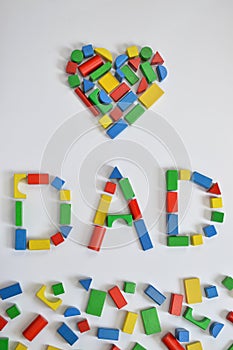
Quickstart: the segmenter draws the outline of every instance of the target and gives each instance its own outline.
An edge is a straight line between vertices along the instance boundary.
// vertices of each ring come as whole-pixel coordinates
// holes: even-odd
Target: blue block
[[[92,280],[92,278],[88,278],[84,279],[80,279],[79,282],[86,291],[88,291],[90,287]]]
[[[122,82],[125,76],[123,72],[119,69],[118,68],[115,72],[115,76],[118,81],[121,82]]]
[[[216,322],[215,322],[211,324],[209,329],[210,335],[211,335],[215,338],[217,337],[223,328],[224,326],[224,324]]]
[[[110,328],[98,328],[98,332],[97,335],[98,339],[110,340],[114,341],[118,341],[119,339],[119,331],[118,329]]]
[[[123,112],[129,108],[137,99],[138,98],[136,94],[131,91],[127,93],[117,104],[117,105]]]
[[[75,307],[69,307],[65,310],[64,315],[64,317],[70,317],[74,316],[81,315],[81,314],[80,310]]]
[[[70,231],[71,231],[73,227],[72,226],[68,226],[64,225],[65,226],[60,226],[60,231],[65,239],[66,238],[67,238],[70,233]]]
[[[60,334],[63,339],[67,341],[70,345],[72,345],[79,339],[77,335],[64,323],[57,329],[58,334]]]
[[[167,234],[172,235],[177,235],[179,234],[178,229],[178,215],[176,214],[167,214]]]
[[[176,328],[175,331],[175,336],[178,341],[183,342],[189,342],[189,337],[190,339],[189,332],[189,331],[183,328]]]
[[[123,55],[118,56],[115,61],[115,68],[117,69],[121,67],[124,63],[128,61],[128,56],[125,54],[121,54]]]
[[[203,227],[203,229],[205,236],[210,238],[211,237],[216,235],[217,233],[216,229],[214,225],[210,225]]]
[[[115,166],[112,172],[109,177],[109,179],[119,179],[123,178],[123,177],[118,168],[116,167]]]
[[[158,65],[156,68],[157,76],[158,74],[158,79],[160,82],[164,80],[166,78],[167,74],[167,69],[162,65]]]
[[[8,286],[4,288],[0,289],[0,297],[4,300],[14,296],[18,295],[22,293],[22,291],[21,287],[19,283],[15,283],[15,284]]]
[[[166,298],[163,294],[159,292],[156,288],[151,285],[147,285],[149,286],[145,289],[144,293],[148,296],[159,305],[161,305],[165,302]]]
[[[122,119],[121,118],[118,122],[114,123],[114,125],[109,128],[106,133],[107,133],[108,136],[113,139],[116,137],[124,130],[128,127],[128,124]]]
[[[52,186],[58,190],[60,190],[64,184],[65,182],[65,181],[58,177],[55,177],[53,181],[51,183]]]
[[[204,187],[205,189],[209,189],[211,187],[213,180],[210,178],[197,172],[193,172],[192,176],[191,177],[191,181],[192,181],[200,186]]]
[[[205,292],[207,298],[213,298],[218,297],[218,292],[216,286],[212,286],[214,285],[210,286],[204,288]]]
[[[26,229],[16,229],[15,232],[15,249],[18,250],[26,250],[27,248],[27,244]]]
[[[88,45],[86,45],[82,47],[83,54],[85,58],[88,58],[93,56],[94,54],[93,46],[90,44]]]
[[[148,232],[144,221],[143,219],[139,219],[141,220],[134,221],[134,225],[141,244],[142,249],[145,251],[150,249],[153,248],[153,244],[152,243]]]
[[[112,101],[112,100],[104,90],[101,90],[99,94],[99,98],[100,102],[106,105],[110,104]]]
[[[95,85],[94,83],[89,80],[85,79],[83,79],[83,92],[85,93],[92,89]]]

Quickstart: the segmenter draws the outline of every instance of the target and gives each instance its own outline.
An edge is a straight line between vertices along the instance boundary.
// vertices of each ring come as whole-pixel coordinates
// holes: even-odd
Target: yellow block
[[[59,298],[54,298],[54,300],[49,300],[45,297],[46,285],[43,285],[36,294],[37,297],[49,307],[53,310],[56,311],[61,304],[62,304],[62,300]]]
[[[96,212],[94,220],[94,224],[97,225],[103,226],[105,222],[106,216],[107,214],[111,203],[112,197],[104,194],[100,196],[102,197],[101,198]]]
[[[26,350],[29,348],[27,347],[21,343],[18,343],[15,348],[15,350]]]
[[[222,208],[223,206],[222,197],[211,197],[210,200],[210,204],[211,208]]]
[[[50,250],[50,240],[48,239],[39,239],[35,240],[29,240],[29,250]]]
[[[98,120],[98,121],[100,124],[104,129],[108,128],[113,122],[112,119],[107,115],[105,115]]]
[[[61,349],[48,345],[47,348],[47,350],[61,350]]]
[[[96,225],[103,226],[105,225],[105,221],[106,219],[107,213],[103,213],[103,212],[96,211],[96,212],[93,222]]]
[[[124,323],[122,331],[129,334],[133,334],[133,333],[138,316],[138,314],[136,313],[131,312],[127,312],[127,313]]]
[[[71,191],[69,190],[60,190],[60,201],[70,201],[71,199]]]
[[[185,180],[189,181],[191,177],[191,172],[190,170],[182,169],[179,171],[179,176],[180,174],[179,179],[181,180]]]
[[[14,174],[14,198],[26,199],[27,198],[26,194],[23,193],[19,191],[18,186],[20,181],[26,178],[27,178],[27,174]]]
[[[158,85],[154,83],[140,96],[138,100],[147,108],[150,108],[164,93],[164,92]]]
[[[108,61],[112,62],[113,58],[112,60],[112,55],[110,51],[104,48],[95,48],[94,50],[96,54],[98,54]]]
[[[139,54],[137,46],[131,46],[127,48],[126,51],[127,54],[129,58],[133,58],[138,56]]]
[[[197,341],[198,342],[191,343],[186,345],[186,350],[203,350],[203,348],[201,342]]]
[[[188,304],[202,303],[202,295],[201,291],[200,280],[197,278],[191,278],[189,279],[185,279],[184,282],[186,296],[186,300]]]
[[[106,73],[103,77],[98,80],[99,85],[108,93],[109,93],[113,90],[120,84],[118,80],[113,76],[111,72]]]
[[[203,243],[203,235],[201,234],[195,234],[191,236],[191,244],[194,246],[202,245]]]

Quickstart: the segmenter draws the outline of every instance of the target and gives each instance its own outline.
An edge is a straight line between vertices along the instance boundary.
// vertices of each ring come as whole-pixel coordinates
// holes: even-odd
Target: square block
[[[203,235],[201,234],[195,234],[191,236],[191,244],[194,246],[202,245],[203,243]]]
[[[52,286],[53,294],[56,296],[62,294],[66,293],[65,292],[64,287],[62,283],[58,283],[53,285]]]
[[[20,315],[21,313],[19,309],[15,303],[14,305],[13,305],[6,310],[6,312],[9,318],[13,319]]]
[[[123,112],[121,110],[117,105],[110,113],[110,117],[115,121],[117,121],[123,116]]]
[[[227,289],[231,291],[232,289],[233,291],[233,278],[229,276],[226,276],[222,282],[222,283]]]
[[[189,331],[183,328],[176,328],[175,331],[175,336],[178,341],[183,342],[189,342]]]
[[[105,129],[107,129],[113,122],[113,121],[107,114],[105,115],[98,120],[99,124]]]
[[[137,46],[131,46],[127,48],[126,51],[127,54],[129,58],[133,58],[138,56],[139,54]]]
[[[52,236],[51,235],[51,239],[54,245],[56,246],[64,242],[64,238],[61,232],[58,232]]]
[[[132,282],[125,282],[124,285],[124,292],[127,293],[134,294],[136,290],[136,283]]]
[[[210,200],[210,204],[211,208],[222,208],[223,206],[222,197],[211,197]]]
[[[90,44],[88,45],[86,45],[82,47],[83,54],[85,58],[88,58],[93,56],[94,54],[93,46]]]
[[[191,172],[190,170],[182,169],[179,171],[179,179],[182,180],[189,181],[191,178]]]
[[[186,350],[203,350],[203,348],[201,342],[198,341],[198,342],[191,343],[186,345]]]
[[[90,330],[90,327],[87,319],[84,320],[77,323],[77,326],[80,332],[82,333],[86,332]]]
[[[211,217],[211,221],[222,223],[223,223],[224,219],[224,214],[223,212],[213,211],[212,210]]]
[[[104,191],[110,193],[110,194],[114,194],[116,190],[116,184],[109,181],[108,181],[105,186],[105,187]]]
[[[209,286],[204,288],[205,292],[207,298],[213,298],[218,297],[218,294],[216,286],[212,285],[213,286]]]
[[[60,190],[60,201],[70,201],[71,199],[71,191],[69,190]]]
[[[108,93],[109,93],[115,89],[119,84],[119,81],[113,76],[111,72],[109,72],[106,74],[101,78],[100,78],[98,82],[101,87]]]
[[[216,235],[217,233],[216,229],[214,225],[209,225],[204,227],[203,228],[203,229],[205,236],[209,238]]]
[[[18,343],[16,347],[15,346],[15,350],[26,350],[29,348],[21,343]],[[49,349],[47,350],[53,350],[51,349],[47,348]]]
[[[9,348],[9,338],[0,338],[0,349],[3,350],[8,350]]]

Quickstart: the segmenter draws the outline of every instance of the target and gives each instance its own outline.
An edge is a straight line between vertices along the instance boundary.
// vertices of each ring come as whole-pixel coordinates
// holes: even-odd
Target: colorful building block
[[[73,227],[68,225],[62,225],[64,226],[60,226],[60,231],[64,238],[67,238],[71,231]]]
[[[169,214],[170,213],[178,212],[178,192],[167,192],[166,199],[166,210]]]
[[[59,348],[55,347],[48,345],[46,350],[62,350]]]
[[[141,58],[139,57],[135,57],[137,58],[133,58],[128,61],[129,66],[136,72],[137,71],[139,67],[141,62]]]
[[[129,92],[123,97],[122,98],[117,104],[117,105],[121,110],[123,112],[127,110],[137,99],[137,95],[132,91]]]
[[[211,221],[222,223],[223,223],[224,219],[224,214],[223,212],[213,211],[211,213]]]
[[[128,311],[125,318],[122,330],[124,333],[133,334],[137,319],[138,319],[138,314],[136,313],[130,312]]]
[[[118,286],[115,286],[109,290],[108,291],[108,292],[118,309],[120,309],[127,305],[127,302],[123,295]]]
[[[135,105],[125,116],[124,119],[131,125],[137,121],[135,120],[137,120],[142,116],[145,111],[145,109],[139,104]]]
[[[232,345],[226,350],[233,350],[233,342]]]
[[[174,336],[170,333],[168,333],[161,339],[165,346],[170,350],[184,350],[184,349]]]
[[[109,94],[111,92],[117,87],[119,86],[119,81],[113,76],[111,72],[109,72],[103,76],[98,82],[101,87]]]
[[[149,284],[147,288],[144,291],[145,294],[149,297],[155,302],[159,305],[161,305],[165,302],[166,298],[163,294],[156,289],[156,288]]]
[[[15,226],[23,226],[23,202],[21,201],[16,201],[15,204]]]
[[[51,184],[55,189],[60,190],[61,190],[61,189],[65,183],[65,181],[58,177],[55,177],[51,183]]]
[[[102,313],[106,297],[107,293],[104,291],[93,289],[92,289],[90,293],[88,302],[86,310],[86,313],[89,314],[100,317]]]
[[[119,339],[119,330],[114,328],[107,328],[99,327],[97,333],[97,335],[98,339],[109,340],[118,341]]]
[[[103,65],[103,61],[101,57],[98,55],[96,55],[85,62],[78,66],[78,68],[83,77],[85,77],[93,72]]]
[[[3,350],[8,350],[9,348],[9,338],[0,338],[0,349]]]
[[[138,204],[137,199],[131,199],[128,204],[131,214],[132,214],[133,220],[138,220],[142,218],[142,215]]]
[[[51,238],[51,240],[55,246],[57,246],[64,242],[64,238],[61,232],[57,232],[57,233],[53,235],[49,238]]]
[[[165,66],[160,65],[156,67],[156,71],[158,78],[159,82],[162,82],[167,76],[167,70]]]
[[[148,109],[164,94],[164,92],[157,84],[153,83],[139,98],[138,100]]]
[[[31,250],[50,250],[50,240],[48,239],[37,239],[33,240],[31,238],[28,242],[28,249]]]
[[[103,226],[105,224],[105,220],[112,200],[112,197],[108,195],[104,194],[102,194],[100,199],[96,213],[93,221],[95,225]]]
[[[194,342],[186,345],[186,350],[203,350],[203,348],[201,342],[197,341],[198,342]]]
[[[66,73],[71,74],[75,74],[77,70],[78,66],[78,64],[74,62],[70,61],[69,60],[66,66]]]
[[[210,200],[210,207],[213,208],[222,208],[223,206],[223,204],[222,197],[211,197]]]
[[[129,58],[133,58],[138,56],[139,54],[137,46],[131,46],[127,48],[126,51],[127,54]]]
[[[108,62],[106,63],[97,69],[92,73],[90,75],[90,79],[92,82],[98,80],[104,75],[111,69],[112,65],[110,62]]]
[[[61,203],[60,206],[60,225],[70,225],[71,221],[71,204],[65,203]]]
[[[83,79],[83,92],[85,93],[91,90],[95,85],[94,83],[87,79]]]
[[[75,91],[75,92],[85,105],[95,117],[99,115],[100,113],[100,112],[86,96],[80,88],[76,88]]]
[[[213,285],[207,287],[205,287],[204,290],[207,298],[211,299],[212,298],[218,297],[218,294],[217,287]]]
[[[15,350],[26,350],[29,348],[21,343],[18,343],[15,348]],[[48,346],[47,350],[56,350],[55,348],[53,349],[50,348],[50,349],[49,348]]]
[[[112,62],[113,61],[111,52],[108,50],[104,48],[95,48],[94,50],[96,54],[100,55],[101,56],[106,60],[110,62]]]
[[[22,293],[22,289],[21,288],[20,283],[15,283],[13,284],[8,286],[4,288],[0,289],[0,296],[2,300],[4,300],[13,297]]]
[[[172,293],[171,296],[170,302],[169,313],[173,315],[180,316],[182,311],[183,297],[183,295],[179,294]]]
[[[213,322],[210,326],[209,330],[210,334],[211,335],[215,338],[217,338],[219,334],[222,330],[224,326],[224,324],[217,322]]]
[[[136,288],[136,283],[132,282],[127,282],[127,280],[124,284],[124,292],[126,293],[135,294]]]
[[[96,90],[92,91],[88,98],[93,104],[94,105],[99,109],[102,114],[107,114],[112,108],[112,104],[110,104],[106,105],[100,102],[99,98],[99,94],[100,90],[98,89],[94,89]]]
[[[25,179],[27,178],[27,174],[14,174],[14,198],[19,199],[25,199],[27,198],[26,194],[22,193],[19,189],[19,183]]]
[[[78,63],[78,64],[82,62],[83,58],[83,52],[80,50],[74,50],[73,52],[72,50],[71,57],[71,61]]]
[[[144,221],[143,219],[139,219],[141,220],[134,221],[134,226],[138,236],[142,249],[145,251],[153,248],[153,245],[149,234]]]
[[[116,190],[116,184],[112,182],[108,181],[108,183],[107,181],[104,189],[104,192],[111,193],[109,194],[114,194]]]
[[[100,102],[107,105],[111,103],[112,101],[108,94],[103,90],[102,89],[99,93],[99,98]]]
[[[114,222],[118,220],[124,220],[125,222],[128,226],[132,226],[133,219],[131,214],[121,214],[117,215],[108,215],[107,218],[107,225],[108,227],[112,227]]]
[[[29,324],[29,325],[22,333],[25,338],[30,341],[31,341],[47,326],[48,322],[43,316],[39,315]]]
[[[125,199],[127,200],[131,200],[131,199],[136,196],[135,195],[129,180],[128,178],[122,178],[121,180],[120,178],[119,184]]]
[[[136,93],[139,94],[147,90],[148,87],[148,83],[145,77],[142,77],[139,83]]]
[[[57,333],[70,345],[72,346],[79,338],[78,337],[65,323],[61,323],[63,324],[57,329]]]
[[[115,345],[112,345],[111,349],[109,350],[120,350],[120,348]]]
[[[110,97],[116,102],[120,100],[126,93],[130,91],[130,90],[129,86],[125,83],[124,82],[118,86],[112,93],[111,91]]]
[[[81,313],[79,309],[75,307],[69,307],[65,310],[64,315],[64,317],[72,317],[76,316],[81,315]]]
[[[212,194],[221,195],[221,191],[219,187],[218,183],[214,183],[208,190],[207,192]]]
[[[121,179],[123,177],[118,168],[116,167],[115,166],[109,177],[109,179]]]
[[[60,196],[60,201],[70,201],[71,199],[71,191],[69,190],[60,190],[59,194]]]
[[[167,234],[172,235],[177,235],[179,234],[178,225],[178,215],[176,214],[167,214]]]
[[[233,290],[233,278],[229,276],[226,276],[222,281],[222,283],[225,287],[226,288],[230,291]],[[0,294],[1,296],[1,292],[0,290]]]
[[[124,73],[120,70],[122,69],[116,69],[115,74],[116,79],[121,83],[125,77]]]
[[[194,247],[195,246],[202,245],[204,243],[203,240],[203,235],[201,234],[195,234],[190,237],[191,243]]]
[[[190,181],[191,177],[191,171],[186,169],[181,169],[179,172],[179,180]]]
[[[36,296],[46,305],[54,311],[55,311],[59,308],[62,303],[62,300],[58,298],[54,298],[53,300],[49,300],[45,295],[46,291],[46,285],[42,285],[42,287],[37,291]]]
[[[123,54],[121,55],[120,55],[116,58],[115,63],[115,67],[116,69],[120,68],[123,64],[127,62],[129,57],[127,56],[129,55]]]
[[[92,282],[92,278],[86,278],[84,279],[80,279],[79,282],[86,291],[88,291]]]
[[[176,328],[175,331],[175,335],[176,339],[180,342],[189,342],[189,337],[190,339],[189,332],[189,331],[183,328]]]
[[[192,312],[193,314],[193,309],[191,307],[187,307],[183,315],[184,318],[195,325],[204,330],[206,330],[208,327],[211,321],[209,318],[206,317],[202,317],[204,318],[200,320],[195,320],[193,317]]]
[[[123,112],[121,110],[117,105],[110,113],[110,117],[115,121],[117,121],[123,116]]]
[[[172,247],[182,247],[189,246],[189,236],[180,235],[174,236],[171,235],[167,237],[167,246]]]
[[[16,229],[15,232],[15,249],[18,250],[26,250],[27,248],[27,237],[26,230],[24,229]]]
[[[217,235],[217,231],[214,225],[208,225],[204,227],[203,226],[203,231],[205,235],[205,236],[209,238],[214,236]]]
[[[112,126],[107,130],[107,135],[112,139],[116,138],[118,135],[128,127],[128,125],[125,121],[120,119],[119,121],[118,121]]]
[[[167,170],[166,175],[166,187],[167,191],[177,191],[178,189],[178,171],[176,170]]]
[[[5,318],[0,315],[0,331],[2,331],[7,324],[8,322]]]
[[[28,182],[28,184],[32,185],[41,184],[49,184],[49,174],[36,173],[32,174],[33,173],[29,174],[28,174],[27,178]]]
[[[87,319],[80,321],[77,323],[78,330],[79,328],[80,333],[82,333],[86,332],[90,330],[90,327]]]
[[[111,118],[106,114],[107,115],[102,116],[98,121],[101,126],[105,129],[106,129],[111,125],[112,125],[113,122]]]
[[[120,70],[123,72],[125,79],[130,83],[128,84],[133,85],[137,83],[139,79],[139,78],[134,72],[128,65],[123,66]]]
[[[83,46],[82,49],[83,54],[85,58],[88,58],[93,56],[94,54],[93,46],[90,44]]]
[[[141,345],[142,344],[137,343],[133,346],[132,350],[146,350],[146,348]]]
[[[155,72],[152,67],[148,61],[144,62],[140,64],[140,68],[148,83],[150,84],[156,80],[157,80],[157,76]]]
[[[66,293],[65,292],[63,284],[61,282],[53,285],[52,286],[52,290],[54,295],[56,296],[62,294]]]
[[[157,51],[154,55],[151,61],[151,64],[154,65],[161,65],[165,62],[164,61],[159,52]]]
[[[103,240],[105,235],[106,229],[105,227],[98,226],[94,226],[92,234],[88,247],[89,249],[97,251],[100,251]]]
[[[12,319],[13,319],[20,315],[21,313],[17,305],[15,304],[10,307],[6,309],[6,312],[9,318]]]
[[[184,279],[184,284],[186,297],[186,301],[188,304],[192,304],[201,303],[202,301],[202,295],[200,282],[199,278],[191,278],[187,279]]]
[[[157,310],[154,306],[150,308],[143,310],[141,310],[141,315],[143,323],[145,333],[148,335],[155,334],[161,332],[161,328]]]
[[[191,181],[192,181],[198,185],[205,188],[205,189],[209,189],[211,187],[212,183],[213,180],[210,178],[202,174],[197,172],[193,172],[192,176],[191,177]]]
[[[228,318],[226,319],[232,323],[233,323],[233,311],[232,311],[228,313],[226,318]]]
[[[140,57],[143,58],[141,59],[145,61],[150,59],[152,55],[153,52],[151,48],[146,46],[142,48],[140,52]]]

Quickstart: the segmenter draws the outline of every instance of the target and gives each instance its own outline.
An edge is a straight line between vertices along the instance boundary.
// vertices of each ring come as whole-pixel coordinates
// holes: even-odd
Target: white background
[[[130,350],[136,340],[148,349],[164,349],[160,339],[168,331],[174,332],[175,327],[185,327],[191,331],[191,341],[201,340],[205,350],[227,349],[233,341],[232,325],[225,320],[226,313],[233,309],[232,296],[220,283],[224,275],[233,275],[232,252],[232,220],[231,216],[232,188],[232,106],[233,62],[232,17],[233,5],[231,1],[151,1],[67,1],[63,0],[51,1],[2,0],[0,5],[1,53],[0,82],[1,86],[0,189],[0,287],[20,280],[25,294],[6,302],[0,301],[0,314],[15,301],[21,307],[22,315],[9,323],[0,336],[9,336],[12,341],[10,349],[14,349],[15,340],[27,343],[20,334],[37,312],[49,319],[49,325],[28,348],[33,349],[45,349],[47,344],[66,349],[70,348],[55,332],[62,320],[63,307],[55,313],[47,308],[34,296],[40,285],[63,281],[65,286],[64,305],[76,305],[84,312],[88,295],[78,286],[78,277],[93,276],[93,288],[107,289],[117,283],[121,286],[124,280],[137,281],[137,292],[135,296],[128,296],[129,304],[125,310],[136,311],[154,304],[142,294],[147,283],[152,283],[168,297],[167,301],[159,310],[163,333],[149,337],[143,334],[143,328],[140,319],[132,336],[122,334],[118,347]],[[74,227],[74,236],[63,245],[48,252],[16,252],[14,248],[13,173],[39,171],[46,148],[58,127],[62,127],[73,115],[85,109],[66,84],[65,63],[71,51],[91,42],[96,47],[106,47],[116,55],[123,52],[130,44],[141,46],[148,45],[162,53],[169,71],[169,77],[163,85],[165,94],[152,110],[162,116],[182,139],[191,161],[192,168],[212,177],[220,183],[223,195],[226,220],[223,226],[218,226],[219,235],[212,239],[206,239],[203,247],[183,249],[168,249],[164,244],[164,211],[151,231],[155,248],[148,252],[142,252],[137,241],[114,249],[104,249],[98,255],[74,241],[84,236],[80,227]],[[89,223],[94,213],[90,208],[92,198],[97,203],[103,182],[94,183],[96,176],[92,163],[85,164],[86,184],[82,183],[81,194],[89,193],[87,208],[83,208],[84,198],[80,196],[78,172],[82,165],[79,160],[94,152],[93,146],[109,140],[96,128],[93,134],[76,144],[68,156],[63,169],[55,161],[59,156],[59,138],[54,158],[44,171],[56,175],[64,174],[74,199],[74,216]],[[157,212],[161,210],[165,192],[151,183],[146,188],[146,177],[153,177],[153,173],[143,176],[143,171],[135,172],[140,166],[147,151],[155,154],[158,142],[150,144],[150,139],[141,140],[140,129],[132,128],[119,138],[119,147],[113,158],[119,157],[122,172],[130,177],[138,194],[138,200],[147,208],[146,217],[151,211]],[[225,328],[216,340],[181,318],[172,317],[167,313],[171,291],[183,293],[182,279],[187,277],[199,277],[203,286],[214,283],[218,286],[219,298],[212,300],[203,299],[203,303],[193,307],[199,315],[208,315],[212,320],[226,323]],[[89,335],[84,334],[73,348],[92,349],[109,349],[111,344],[96,340],[96,327],[100,325],[121,328],[125,311],[117,311],[109,298],[102,318],[88,317],[93,328]],[[57,229],[48,218],[38,189],[30,193],[25,212],[26,225],[33,237],[45,236]],[[200,227],[208,202],[200,189],[192,198],[184,223],[183,230],[193,232]],[[128,161],[123,161],[125,151],[120,142],[130,140],[143,143],[144,150],[136,168]],[[166,169],[174,165],[167,156],[161,160],[156,153],[152,169],[156,178]],[[86,113],[77,116],[77,121],[89,130],[96,121]],[[145,115],[137,124],[143,128],[149,128],[150,117]],[[103,171],[104,153],[95,158],[95,166]],[[154,208],[147,201],[149,191],[155,202]],[[187,165],[180,160],[175,164],[179,168]],[[76,330],[75,319],[68,322]],[[117,237],[118,225],[112,232]],[[54,210],[55,223],[58,211]],[[127,228],[126,233],[135,237]],[[70,130],[73,138],[76,130]],[[65,134],[64,139],[69,138],[69,134]]]

